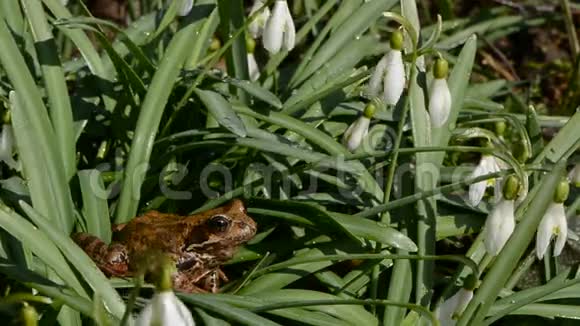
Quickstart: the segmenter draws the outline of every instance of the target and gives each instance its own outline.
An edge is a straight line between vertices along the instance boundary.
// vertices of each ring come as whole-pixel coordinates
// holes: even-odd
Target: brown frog
[[[123,277],[134,276],[140,263],[153,252],[161,252],[169,256],[176,263],[177,272],[174,276],[173,283],[176,290],[187,292],[217,292],[220,280],[228,281],[219,266],[229,260],[240,246],[252,238],[256,232],[256,223],[247,215],[244,204],[239,200],[233,200],[227,205],[186,217],[152,211],[138,217],[125,224],[115,225],[113,229],[113,240],[109,246],[98,238],[86,233],[74,234],[73,238],[96,263],[107,276]]]

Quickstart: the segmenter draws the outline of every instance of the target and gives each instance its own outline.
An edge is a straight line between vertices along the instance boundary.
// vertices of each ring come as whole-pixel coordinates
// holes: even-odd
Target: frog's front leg
[[[202,288],[212,293],[218,293],[223,280],[223,282],[228,282],[228,279],[224,272],[219,268],[216,268],[207,273],[204,277],[200,279],[199,284]]]
[[[72,236],[73,240],[79,245],[104,273],[109,277],[113,276],[120,277],[129,276],[128,251],[124,245],[114,242],[108,245],[97,237],[87,233],[77,233]]]

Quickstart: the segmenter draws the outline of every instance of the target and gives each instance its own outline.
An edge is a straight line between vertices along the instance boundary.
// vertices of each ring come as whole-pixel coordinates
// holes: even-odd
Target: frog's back
[[[160,213],[156,211],[150,211],[117,228],[113,235],[113,240],[125,244],[131,252],[145,252],[151,250],[158,250],[164,252],[178,253],[186,242],[184,238],[188,232],[183,232],[189,227],[182,216],[177,215]]]

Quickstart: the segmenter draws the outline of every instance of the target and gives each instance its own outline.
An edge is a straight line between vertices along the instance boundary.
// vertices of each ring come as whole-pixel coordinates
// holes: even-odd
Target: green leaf
[[[203,90],[199,89],[195,89],[195,92],[200,99],[204,104],[212,116],[217,120],[219,124],[238,136],[243,137],[247,137],[247,132],[244,124],[234,111],[231,104],[220,94],[216,92]]]
[[[85,224],[87,227],[87,232],[96,236],[108,244],[111,239],[111,227],[110,218],[107,200],[108,196],[108,192],[105,189],[102,179],[100,175],[100,171],[92,169],[93,170],[82,170],[78,172],[79,180],[83,202],[83,208],[82,212],[85,219]]]
[[[372,25],[377,19],[381,17],[382,13],[392,7],[396,2],[396,0],[372,0],[366,2],[359,8],[350,15],[343,23],[329,38],[318,50],[299,77],[295,77],[297,83],[304,80],[330,61],[331,58],[340,53],[346,49],[352,48],[348,43],[354,41]]]
[[[136,215],[140,197],[140,189],[145,177],[147,166],[164,109],[167,103],[174,84],[178,77],[181,68],[190,49],[190,40],[195,37],[195,26],[190,25],[177,32],[167,47],[165,54],[152,80],[142,104],[126,168],[124,172],[123,184],[115,216],[115,223],[124,223]]]
[[[48,266],[55,271],[59,278],[79,295],[88,299],[89,297],[59,250],[44,232],[40,231],[24,218],[6,206],[0,204],[0,226],[14,237],[18,239]]]
[[[282,109],[282,104],[278,97],[266,89],[262,87],[257,84],[246,80],[228,79],[227,82],[245,91],[256,98],[265,102],[271,105],[278,110]]]
[[[125,310],[125,304],[116,291],[111,286],[108,280],[91,259],[87,256],[85,252],[73,242],[73,240],[50,224],[46,217],[41,216],[36,210],[26,203],[21,201],[20,204],[22,208],[33,221],[50,239],[63,253],[70,262],[78,271],[92,288],[93,290],[101,295],[105,305],[110,312],[116,317],[121,319]]]
[[[39,61],[42,69],[42,74],[50,106],[50,116],[55,132],[56,143],[63,162],[64,168],[65,180],[70,180],[76,171],[76,154],[75,139],[73,133],[73,120],[71,106],[64,74],[57,51],[56,44],[46,18],[43,7],[40,1],[36,0],[24,0],[22,3],[32,30]]]

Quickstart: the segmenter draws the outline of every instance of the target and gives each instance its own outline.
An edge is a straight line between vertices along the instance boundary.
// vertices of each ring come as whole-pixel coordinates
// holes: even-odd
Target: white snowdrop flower
[[[454,326],[456,323],[456,321],[473,297],[473,290],[469,290],[462,287],[458,292],[444,301],[435,313],[437,318],[442,326]]]
[[[156,281],[156,291],[154,295],[147,305],[142,309],[137,318],[136,323],[137,326],[157,326],[159,325],[192,326],[196,325],[190,311],[183,302],[182,303],[172,290],[172,276],[174,273],[174,266],[166,256],[156,257],[158,266],[155,267]]]
[[[14,169],[18,170],[18,163],[14,160],[13,156],[14,146],[14,136],[12,126],[8,124],[4,124],[0,133],[0,160],[6,163],[10,167]]]
[[[68,0],[61,0],[61,3],[65,6],[68,4]]]
[[[255,41],[251,38],[246,38],[247,58],[248,70],[249,76],[251,81],[257,81],[260,75],[260,71],[256,60],[254,55],[255,45]]]
[[[569,185],[567,181],[562,181],[559,184],[555,192],[553,202],[548,207],[538,227],[536,241],[536,252],[538,259],[542,259],[553,236],[554,235],[556,239],[553,251],[553,256],[559,256],[565,245],[567,237],[568,229],[565,209],[563,204],[567,199],[569,191]]]
[[[192,8],[193,4],[193,0],[180,0],[181,2],[179,6],[178,7],[178,13],[176,13],[180,16],[187,16],[190,12]]]
[[[446,79],[448,71],[448,65],[447,61],[441,58],[438,58],[434,66],[433,74],[435,78],[433,81],[429,90],[429,103],[428,107],[432,126],[438,128],[443,126],[447,121],[450,114],[452,102],[451,94]]]
[[[368,133],[370,122],[374,114],[375,108],[374,104],[370,103],[365,109],[362,115],[357,119],[348,127],[343,136],[343,143],[347,148],[351,152],[355,151],[361,144]]]
[[[577,163],[574,167],[570,172],[568,176],[573,185],[580,188],[580,163]]]
[[[258,15],[249,25],[249,31],[253,38],[255,39],[261,36],[264,28],[271,14],[269,8],[265,7]],[[250,17],[265,5],[265,1],[261,0],[255,0],[252,7],[250,13]]]
[[[500,168],[499,164],[497,160],[494,156],[487,154],[482,154],[482,155],[478,164],[470,176],[470,178],[475,178],[484,175],[492,173],[499,172]],[[469,188],[468,198],[469,202],[472,206],[477,206],[481,201],[485,193],[485,191],[488,185],[493,184],[494,180],[484,180],[479,182],[471,184]]]
[[[390,105],[395,105],[399,100],[404,90],[406,81],[405,76],[405,69],[402,56],[403,36],[400,31],[397,31],[392,34],[390,42],[391,49],[384,55],[375,68],[367,87],[367,95],[373,98],[378,96],[381,89],[381,81],[382,83],[384,101]]]
[[[509,176],[506,180],[503,189],[503,196],[501,200],[495,204],[492,210],[486,220],[484,228],[484,242],[487,253],[495,257],[501,250],[513,232],[515,225],[515,218],[514,214],[515,206],[515,200],[519,191],[520,186],[517,178],[513,176]]]
[[[494,256],[498,254],[512,234],[515,227],[514,206],[514,200],[501,199],[494,207],[490,214],[487,218],[485,224],[485,244],[486,250],[489,254]]]
[[[148,304],[143,308],[138,317],[136,323],[137,326],[163,325],[182,326],[193,326],[195,323],[189,310],[177,297],[172,290],[167,290],[156,293]]]
[[[293,49],[295,45],[295,39],[296,33],[294,23],[286,1],[284,0],[277,0],[274,5],[272,12],[266,23],[263,33],[263,44],[265,49],[271,54],[276,54],[282,50],[289,51]]]

